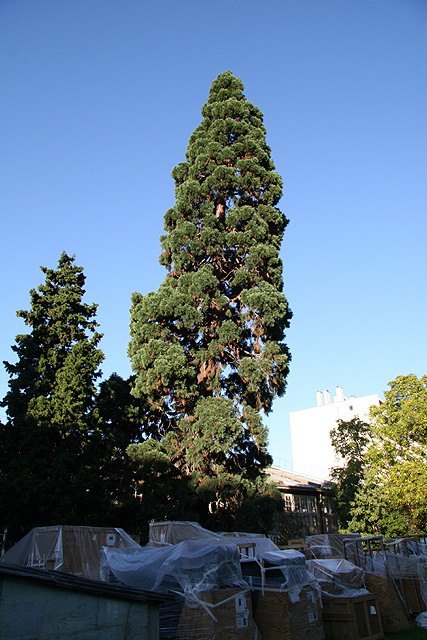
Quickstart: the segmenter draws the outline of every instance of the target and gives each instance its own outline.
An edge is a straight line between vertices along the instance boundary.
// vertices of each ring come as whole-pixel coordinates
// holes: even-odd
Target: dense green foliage
[[[351,507],[357,490],[361,485],[364,467],[364,455],[370,443],[370,428],[368,424],[357,417],[349,421],[338,420],[337,425],[330,433],[331,441],[337,455],[343,459],[344,464],[333,469],[332,474],[332,480],[336,483],[334,493],[335,501],[335,511],[339,518],[341,528],[346,528],[351,517]]]
[[[101,444],[98,419],[95,410],[95,383],[100,374],[98,368],[104,356],[97,346],[101,336],[96,330],[97,324],[95,318],[96,306],[82,303],[85,279],[82,269],[74,264],[74,259],[62,253],[57,270],[41,268],[46,277],[45,282],[36,290],[31,290],[31,310],[16,313],[30,329],[30,333],[16,336],[16,343],[12,348],[17,358],[16,364],[4,363],[10,377],[9,390],[2,403],[6,409],[8,422],[0,427],[0,511],[3,522],[9,526],[9,535],[13,538],[37,524],[42,525],[55,522],[70,523],[90,523],[96,520],[103,507],[101,481],[96,463]]]
[[[379,407],[373,406],[370,411],[372,440],[363,458],[363,475],[354,497],[349,522],[349,530],[372,534],[381,534],[391,537],[427,532],[427,470],[426,465],[427,443],[427,376],[422,376],[419,380],[415,375],[399,376],[389,384],[390,390],[385,392],[385,400]]]
[[[287,220],[277,207],[283,184],[273,165],[260,110],[245,99],[242,82],[227,71],[215,80],[202,111],[203,119],[190,138],[185,161],[173,169],[177,202],[166,214],[160,261],[169,272],[157,292],[132,296],[130,356],[135,375],[127,381],[114,374],[96,389],[102,358],[95,318],[96,306],[83,303],[85,277],[72,258],[63,253],[56,270],[42,268],[46,282],[31,292],[31,310],[17,312],[31,330],[15,339],[16,364],[4,363],[10,377],[9,391],[2,402],[7,411],[7,423],[0,426],[0,512],[13,540],[34,526],[56,523],[121,525],[131,533],[143,533],[150,519],[194,519],[213,529],[271,530],[283,505],[280,496],[263,474],[271,459],[267,450],[267,432],[260,415],[270,411],[275,397],[284,394],[290,357],[284,338],[291,316],[282,288],[282,267],[279,251]]]
[[[282,288],[282,268],[279,251],[287,220],[277,207],[282,191],[281,179],[274,169],[261,112],[244,97],[242,82],[227,70],[213,82],[208,99],[202,110],[203,119],[190,138],[185,160],[173,170],[176,198],[175,205],[165,213],[165,234],[161,238],[162,252],[160,261],[169,272],[157,291],[143,295],[136,293],[132,295],[130,357],[136,377],[133,392],[136,397],[147,399],[149,412],[145,427],[152,443],[143,443],[143,456],[166,456],[175,473],[190,476],[199,497],[206,491],[209,505],[230,505],[234,499],[237,512],[253,491],[257,496],[266,489],[262,471],[271,461],[267,448],[267,433],[260,416],[261,411],[269,413],[274,397],[284,394],[290,356],[283,339],[291,316]]]

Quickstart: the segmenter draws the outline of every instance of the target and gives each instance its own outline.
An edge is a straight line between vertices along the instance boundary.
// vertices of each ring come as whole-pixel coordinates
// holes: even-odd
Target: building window
[[[284,507],[285,511],[290,512],[293,510],[293,496],[290,494],[283,494],[284,503]]]
[[[316,513],[316,501],[315,497],[311,496],[308,499],[308,503],[309,511],[312,513]]]
[[[308,508],[307,497],[305,496],[299,496],[299,507],[298,511],[301,513],[306,513],[308,512]]]
[[[325,497],[323,499],[323,509],[324,513],[328,514],[332,513],[332,504],[330,499]]]

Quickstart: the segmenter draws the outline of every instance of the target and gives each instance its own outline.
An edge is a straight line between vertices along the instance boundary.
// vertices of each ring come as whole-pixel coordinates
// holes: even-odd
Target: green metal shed
[[[0,640],[93,640],[159,640],[159,606],[168,597],[155,593],[86,579],[55,571],[4,564],[0,564]]]

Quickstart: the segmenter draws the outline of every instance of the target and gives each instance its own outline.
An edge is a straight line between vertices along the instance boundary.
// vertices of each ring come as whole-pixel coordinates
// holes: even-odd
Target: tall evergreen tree
[[[158,291],[143,295],[136,293],[132,295],[130,356],[136,379],[133,394],[149,401],[149,415],[146,425],[147,435],[162,442],[168,451],[173,465],[205,482],[207,478],[217,479],[217,484],[232,479],[241,483],[258,481],[271,459],[267,451],[267,433],[259,412],[269,413],[274,398],[284,394],[290,355],[283,336],[292,316],[282,289],[282,264],[278,254],[287,220],[277,206],[282,194],[282,183],[271,158],[261,111],[245,98],[242,81],[226,70],[213,82],[208,99],[202,110],[203,119],[190,138],[185,161],[178,164],[171,173],[175,183],[176,203],[164,216],[165,235],[161,236],[162,253],[160,259],[168,273]]]
[[[1,404],[6,408],[8,422],[1,427],[0,442],[0,511],[13,536],[21,534],[33,526],[57,523],[80,523],[93,521],[101,507],[99,498],[102,492],[99,486],[99,474],[93,454],[99,444],[98,421],[94,413],[95,381],[101,374],[98,368],[104,356],[98,347],[101,336],[96,330],[95,314],[97,305],[83,303],[85,277],[82,268],[74,264],[74,258],[62,253],[56,270],[42,267],[46,282],[31,292],[31,310],[16,313],[30,328],[30,333],[16,336],[16,343],[12,348],[18,358],[15,364],[4,362],[9,378],[9,391]]]

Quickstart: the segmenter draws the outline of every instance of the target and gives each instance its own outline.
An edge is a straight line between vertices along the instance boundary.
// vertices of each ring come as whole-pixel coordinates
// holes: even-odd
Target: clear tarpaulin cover
[[[122,549],[142,548],[121,528],[102,528],[58,525],[58,526],[43,527],[35,528],[9,550],[0,558],[0,562],[25,566],[56,570],[91,579],[100,580],[100,555],[102,547]]]
[[[360,534],[318,534],[320,535],[307,536],[305,540],[308,545],[307,554],[307,558],[321,558],[325,559],[334,558],[345,558],[345,546],[347,547],[347,559],[352,560],[351,552],[349,556],[349,548],[353,547],[353,554],[355,550],[354,548],[357,542],[361,538]],[[344,544],[345,541],[349,541],[351,540],[355,543],[352,545]],[[363,554],[363,550],[360,544],[360,550]]]
[[[196,522],[178,521],[167,521],[161,522],[149,523],[149,543],[146,547],[153,547],[175,545],[187,540],[196,539],[209,541],[227,545],[231,544],[242,547],[253,545],[255,555],[271,551],[279,551],[278,547],[274,544],[272,540],[262,534],[256,534],[241,532],[213,532],[204,528]]]
[[[162,592],[170,590],[180,591],[189,601],[198,599],[194,597],[197,592],[232,587],[247,588],[247,584],[243,581],[239,558],[238,548],[234,542],[227,544],[194,539],[184,541],[176,545],[158,548],[149,546],[137,549],[124,549],[104,548],[102,556],[103,576],[106,580],[111,573],[115,578],[128,586]]]
[[[258,636],[252,617],[248,586],[242,576],[239,551],[235,538],[224,538],[217,540],[215,534],[211,538],[203,536],[164,546],[153,546],[153,540],[145,547],[138,549],[122,549],[104,548],[102,555],[102,572],[104,580],[118,580],[128,586],[165,593],[171,598],[160,607],[160,640],[212,640],[218,637],[252,640]],[[190,527],[186,531],[196,530]]]
[[[220,534],[215,533],[203,528],[199,523],[187,521],[167,521],[163,522],[155,522],[149,524],[149,543],[165,545],[174,545],[186,540],[195,538],[202,539],[209,539],[214,540],[219,538]]]
[[[331,596],[348,597],[367,593],[364,582],[364,571],[360,568],[344,559],[314,559],[307,561],[307,569],[313,575],[320,585],[323,594],[327,594]]]

